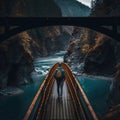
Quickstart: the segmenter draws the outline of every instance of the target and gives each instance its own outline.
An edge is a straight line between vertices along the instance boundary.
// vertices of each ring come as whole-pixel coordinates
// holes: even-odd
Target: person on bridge
[[[55,80],[56,78],[57,85],[57,89],[58,97],[62,97],[63,89],[63,87],[65,79],[65,72],[63,68],[62,69],[62,65],[60,62],[59,65],[57,69],[55,70],[54,75]]]

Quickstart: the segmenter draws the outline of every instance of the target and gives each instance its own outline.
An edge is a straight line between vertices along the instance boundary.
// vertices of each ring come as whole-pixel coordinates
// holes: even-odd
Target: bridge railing
[[[91,105],[87,97],[82,88],[80,84],[72,72],[67,64],[63,63],[62,64],[62,65],[66,72],[66,82],[68,87],[69,93],[70,91],[71,96],[74,101],[73,104],[74,102],[74,106],[76,113],[77,120],[78,119],[82,119],[86,120],[90,119],[94,120],[98,120],[98,118]]]
[[[34,120],[32,119],[38,120],[40,117],[42,120],[42,116],[45,116],[43,115],[45,112],[45,108],[49,97],[51,92],[52,88],[54,82],[53,75],[54,70],[58,67],[58,63],[57,63],[49,70],[49,74],[48,74],[38,90],[38,91],[35,96],[30,106],[29,105],[28,111],[27,111],[25,116],[23,120]]]
[[[66,72],[66,81],[68,88],[69,91],[73,101],[74,106],[77,119],[81,119],[86,120],[90,119],[94,120],[98,120],[98,119],[90,103],[81,86],[77,79],[76,79],[74,75],[70,69],[67,64],[63,63],[62,62],[62,66]],[[45,112],[47,104],[53,85],[54,81],[54,79],[53,74],[55,69],[58,67],[58,63],[56,63],[50,70],[48,74],[40,87],[31,104],[24,118],[24,120],[31,120],[36,119],[34,120],[44,119],[44,118],[46,111]]]

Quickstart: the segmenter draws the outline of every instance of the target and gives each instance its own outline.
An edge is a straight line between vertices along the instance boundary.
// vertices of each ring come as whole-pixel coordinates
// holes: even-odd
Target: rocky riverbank
[[[111,76],[101,76],[95,75],[91,75],[84,73],[78,73],[77,75],[76,71],[74,74],[77,76],[91,78],[95,79],[108,80],[113,81],[114,79],[114,77],[113,76],[109,77]]]
[[[16,95],[21,94],[24,92],[22,89],[15,87],[8,87],[0,90],[0,95],[7,96],[12,96]]]

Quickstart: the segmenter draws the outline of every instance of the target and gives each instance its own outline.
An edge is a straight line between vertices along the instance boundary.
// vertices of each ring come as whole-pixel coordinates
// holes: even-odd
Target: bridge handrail
[[[76,78],[75,79],[76,83],[78,86],[79,90],[80,90],[85,102],[86,103],[89,110],[91,114],[94,119],[94,120],[98,120],[98,118],[95,112],[94,111],[92,106],[89,101],[87,97],[80,84]]]
[[[67,73],[66,77],[66,81],[68,88],[69,91],[72,98],[75,102],[74,104],[73,102],[75,109],[75,110],[77,114],[76,115],[77,119],[80,119],[80,115],[83,119],[84,117],[84,120],[88,120],[89,116],[88,118],[87,112],[85,108],[82,103],[77,90],[76,89],[75,84],[74,86],[73,82],[72,78],[71,78],[69,73],[66,71],[66,75]]]
[[[42,114],[44,114],[44,109],[46,105],[51,91],[54,81],[53,76],[54,70],[58,67],[58,63],[56,63],[49,71],[49,72],[45,79],[38,90],[38,91],[35,96],[30,106],[29,107],[28,111],[27,111],[25,116],[23,120],[29,120],[35,105],[36,104],[39,97],[43,89],[44,89],[44,93],[41,99],[42,99],[40,104],[38,105],[36,110],[34,116],[35,119],[38,120],[41,115]],[[87,120],[87,118],[88,118],[85,110],[83,105],[79,99],[77,95],[78,91],[76,90],[75,89],[77,84],[77,87],[82,95],[83,98],[88,108],[88,109],[90,112],[93,119],[94,120],[98,120],[98,118],[93,109],[89,101],[80,84],[77,79],[76,79],[74,75],[67,64],[63,63],[62,62],[62,66],[67,72],[67,74],[66,79],[68,76],[68,79],[66,81],[69,88],[71,87],[71,93],[73,89],[75,93],[74,92],[72,97],[74,101],[74,97],[75,95],[77,102],[78,100],[79,106],[76,106],[75,104],[75,109],[77,109],[77,107],[82,107],[83,110],[81,112],[83,113],[83,117]],[[79,119],[79,114],[77,110],[77,116]],[[70,82],[72,86],[69,86]],[[84,116],[85,114],[85,118]],[[42,113],[41,112],[42,110]]]
[[[48,74],[43,82],[39,88],[34,98],[27,111],[23,119],[24,120],[28,120],[30,117],[34,108],[35,104],[36,104],[39,97],[42,91],[43,90],[45,85],[49,80],[50,75],[51,75],[58,66],[58,63],[57,63],[53,65],[49,71],[49,74]]]
[[[80,91],[87,106],[89,111],[90,111],[91,114],[94,120],[98,120],[98,118],[91,105],[87,97],[80,84],[73,73],[72,72],[67,64],[63,63],[62,62],[62,66],[63,66],[65,70],[66,68],[73,79],[71,80],[74,82],[75,82],[78,87],[78,88]]]

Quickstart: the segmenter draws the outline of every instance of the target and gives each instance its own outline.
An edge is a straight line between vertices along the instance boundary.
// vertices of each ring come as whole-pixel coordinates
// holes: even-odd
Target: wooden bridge
[[[57,94],[56,82],[53,76],[54,70],[58,67],[58,63],[56,63],[50,70],[48,74],[40,87],[27,111],[25,116],[24,119],[25,120],[51,120],[49,119],[54,120],[71,120],[98,120],[98,118],[95,113],[90,103],[81,86],[78,82],[74,75],[67,64],[63,63],[62,64],[63,69],[66,71],[66,79],[63,88],[63,94],[62,98],[59,98]]]

